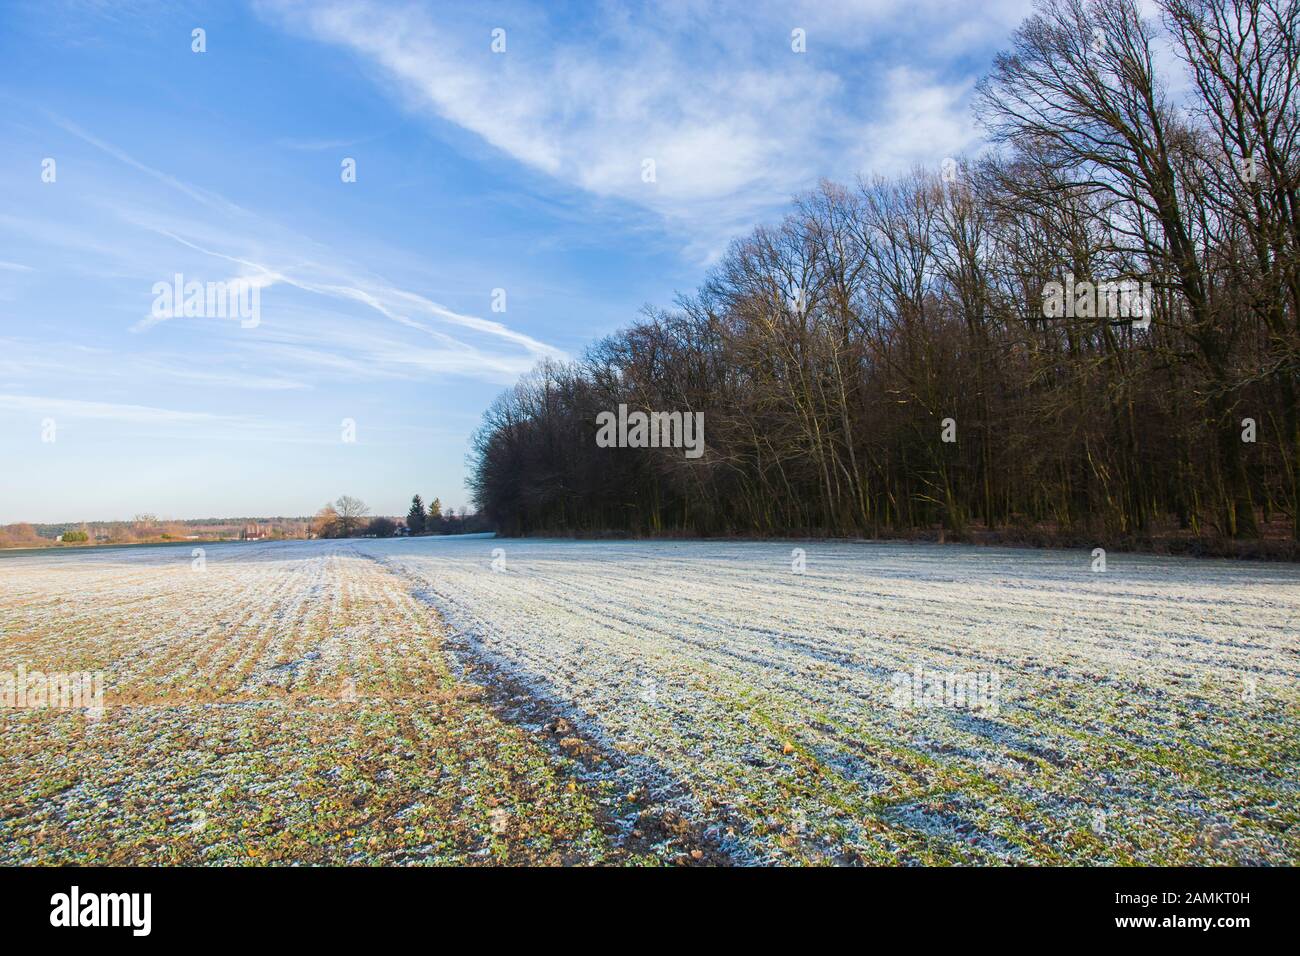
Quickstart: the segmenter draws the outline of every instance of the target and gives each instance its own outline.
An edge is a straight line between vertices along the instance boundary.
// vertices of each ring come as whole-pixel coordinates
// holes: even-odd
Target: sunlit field
[[[0,672],[102,674],[103,710],[12,705],[0,712],[0,863],[653,863],[1296,864],[1300,859],[1296,813],[1300,718],[1300,567],[1111,554],[1103,573],[1086,551],[1038,551],[910,544],[520,541],[473,537],[266,543],[74,552],[0,556]]]

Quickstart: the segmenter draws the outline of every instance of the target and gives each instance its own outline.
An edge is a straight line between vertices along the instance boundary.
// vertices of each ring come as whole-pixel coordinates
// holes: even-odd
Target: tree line
[[[0,548],[52,547],[58,545],[112,545],[158,543],[189,540],[200,541],[216,541],[237,536],[241,528],[252,523],[264,526],[268,537],[274,539],[306,537],[311,519],[282,516],[243,518],[163,519],[148,513],[140,513],[129,520],[68,522],[35,524],[23,522],[0,526]]]
[[[491,530],[483,516],[467,511],[457,514],[454,508],[449,508],[444,512],[439,498],[432,499],[426,510],[421,496],[417,494],[412,497],[411,505],[405,520],[405,527],[411,535],[428,534],[456,534],[475,533]]]
[[[362,500],[345,494],[332,503],[328,503],[318,511],[312,523],[312,534],[320,538],[344,538],[362,536],[386,538],[401,534],[461,534],[490,530],[482,516],[472,513],[457,514],[454,508],[448,508],[444,515],[440,499],[434,498],[426,510],[421,496],[416,493],[404,521],[400,521],[384,516],[370,516],[370,508]]]
[[[1133,0],[1043,0],[976,89],[976,112],[994,148],[980,158],[947,160],[901,177],[822,184],[796,199],[786,218],[736,241],[699,289],[594,345],[577,363],[545,362],[492,404],[471,445],[471,483],[477,507],[502,533],[580,532],[889,534],[928,529],[1032,529],[1138,539],[1159,534],[1221,540],[1272,534],[1300,539],[1300,104],[1296,0],[1158,0],[1159,21],[1144,20]],[[596,418],[621,406],[645,412],[703,412],[705,453],[690,459],[677,447],[598,447]],[[1187,83],[1175,98],[1156,67],[1160,44],[1171,44]]]

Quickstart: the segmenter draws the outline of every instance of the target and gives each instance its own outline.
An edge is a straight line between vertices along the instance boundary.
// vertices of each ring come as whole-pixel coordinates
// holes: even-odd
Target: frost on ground
[[[482,662],[560,708],[623,764],[609,772],[624,793],[647,789],[650,802],[696,821],[732,858],[742,862],[1300,863],[1297,805],[1300,567],[1111,555],[1106,573],[1093,573],[1090,554],[904,544],[806,543],[801,574],[791,544],[687,542],[369,541],[360,548],[410,580],[445,614],[465,660]],[[896,675],[923,673],[996,675],[998,708],[895,706]]]
[[[0,671],[105,672],[105,710],[98,720],[82,711],[14,708],[0,712],[0,863],[579,863],[621,858],[595,819],[593,793],[561,775],[541,743],[493,715],[480,689],[452,679],[440,648],[442,629],[433,611],[412,597],[402,582],[347,547],[323,543],[208,547],[205,571],[193,570],[188,547],[0,558]]]
[[[675,861],[931,863],[1300,863],[1297,805],[1300,693],[1300,567],[1113,555],[1100,575],[1088,554],[900,544],[803,543],[802,574],[787,543],[593,542],[426,539],[210,546],[205,571],[192,571],[188,548],[0,556],[0,668],[106,672],[105,716],[43,710],[0,710],[0,862],[570,862]],[[977,675],[992,701],[898,698],[919,668],[923,675]]]

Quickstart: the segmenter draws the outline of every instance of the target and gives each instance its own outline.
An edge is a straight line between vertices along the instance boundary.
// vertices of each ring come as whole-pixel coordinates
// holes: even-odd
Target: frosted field
[[[538,541],[430,539],[209,546],[206,572],[193,571],[188,547],[0,557],[0,668],[106,671],[106,715],[33,710],[0,712],[0,861],[369,862],[1300,863],[1297,805],[1300,708],[1300,567],[1110,554],[1106,574],[1092,573],[1089,553],[900,544]],[[918,701],[909,690],[916,667],[926,675],[977,675],[992,698]],[[791,569],[794,546],[807,552],[803,574]]]

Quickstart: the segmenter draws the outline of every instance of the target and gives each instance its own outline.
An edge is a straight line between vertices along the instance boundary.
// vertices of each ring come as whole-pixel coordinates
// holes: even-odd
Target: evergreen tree
[[[426,529],[424,505],[420,495],[416,494],[412,497],[411,505],[406,518],[407,530],[412,534],[423,533]]]

